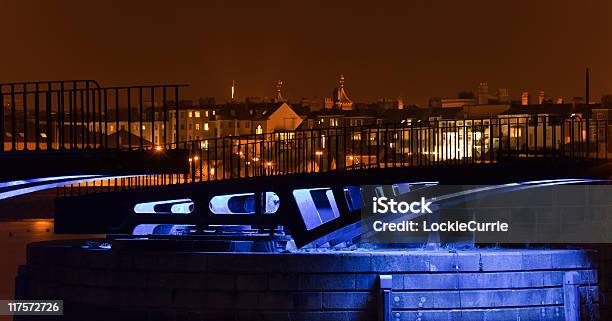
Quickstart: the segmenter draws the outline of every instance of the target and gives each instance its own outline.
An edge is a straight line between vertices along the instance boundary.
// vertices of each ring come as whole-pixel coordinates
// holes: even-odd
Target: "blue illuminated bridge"
[[[381,290],[379,320],[567,320],[578,309],[592,309],[598,302],[584,303],[596,289],[596,273],[583,250],[556,253],[552,250],[531,252],[533,259],[521,251],[494,256],[473,247],[479,241],[472,238],[458,242],[437,233],[427,233],[415,247],[438,251],[441,244],[461,244],[475,252],[355,252],[345,253],[366,237],[361,213],[373,197],[392,197],[400,200],[437,199],[440,207],[455,205],[462,199],[496,197],[564,185],[607,185],[612,179],[612,123],[606,119],[553,116],[536,116],[449,120],[400,120],[396,123],[363,126],[323,128],[204,139],[180,142],[175,139],[182,120],[179,116],[180,85],[102,87],[92,80],[2,84],[2,123],[0,199],[56,187],[55,233],[108,234],[108,243],[92,242],[93,252],[75,249],[72,243],[39,244],[29,247],[28,274],[21,274],[21,297],[42,297],[50,287],[32,285],[33,280],[65,283],[50,272],[59,265],[65,276],[76,269],[112,270],[113,280],[81,275],[102,298],[101,304],[79,292],[62,291],[80,312],[97,310],[102,319],[109,316],[109,305],[122,314],[129,302],[145,311],[167,305],[176,320],[183,304],[197,312],[200,320],[211,310],[221,313],[210,320],[366,320],[358,313],[370,303],[369,292],[376,283]],[[156,292],[123,292],[123,284],[157,282],[160,270],[173,272],[171,298]],[[195,271],[229,277],[228,283],[197,279],[208,284],[204,294],[185,293],[178,275]],[[496,296],[505,300],[478,301],[476,290],[499,286],[510,292]],[[102,283],[111,282],[111,288],[130,297],[114,300]],[[304,253],[332,248],[340,255],[309,256]],[[282,284],[273,278],[285,268],[290,277]],[[582,292],[565,298],[567,284]],[[141,270],[153,276],[154,281],[137,278]],[[216,304],[199,305],[199,294]],[[409,291],[418,292],[392,297],[391,291]],[[486,273],[487,281],[475,283],[478,273]],[[374,264],[379,256],[389,260],[384,266]],[[130,281],[122,273],[129,270],[138,281]],[[469,282],[475,282],[468,293],[459,293]],[[451,285],[452,274],[464,273]],[[393,275],[393,282],[380,273],[385,271]],[[243,296],[243,290],[254,295],[251,300]],[[219,253],[244,254],[229,258]],[[548,286],[542,279],[555,276]],[[249,284],[239,283],[244,273]],[[151,311],[144,320],[156,319]],[[593,315],[593,311],[582,311],[582,316]],[[290,258],[277,254],[292,252]]]
[[[341,229],[342,240],[352,235],[344,230],[360,218],[357,214],[363,205],[363,186],[370,185],[375,196],[375,186],[409,186],[416,183],[455,184],[497,184],[568,179],[607,180],[612,176],[609,161],[612,155],[611,124],[609,120],[558,116],[423,121],[407,119],[397,123],[349,127],[337,127],[215,138],[178,142],[176,130],[184,119],[178,118],[181,85],[171,84],[140,86],[104,87],[91,79],[1,84],[0,136],[0,178],[0,200],[48,188],[59,188],[56,204],[56,233],[102,233],[117,234],[148,233],[174,234],[177,226],[251,225],[261,230],[282,228],[290,232],[297,245],[302,246],[314,241],[326,243]]]

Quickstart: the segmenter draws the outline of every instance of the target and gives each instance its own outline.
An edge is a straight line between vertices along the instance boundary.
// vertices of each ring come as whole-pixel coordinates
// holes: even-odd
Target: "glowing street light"
[[[319,156],[323,155],[323,152],[321,151],[316,151],[315,154]]]

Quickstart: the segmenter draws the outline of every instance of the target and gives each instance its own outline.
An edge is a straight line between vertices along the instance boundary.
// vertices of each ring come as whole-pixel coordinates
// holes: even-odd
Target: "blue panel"
[[[307,230],[310,230],[339,217],[339,212],[332,190],[329,188],[317,188],[313,189],[300,189],[292,191]]]
[[[347,186],[344,190],[345,198],[347,202],[348,207],[350,211],[360,210],[363,206],[363,202],[361,192],[361,187],[359,186]]]

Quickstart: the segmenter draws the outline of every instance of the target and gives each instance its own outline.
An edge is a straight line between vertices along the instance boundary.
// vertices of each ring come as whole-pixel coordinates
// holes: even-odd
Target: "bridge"
[[[55,233],[106,233],[112,244],[94,242],[85,246],[75,241],[39,243],[29,246],[28,265],[22,268],[17,279],[17,298],[47,298],[50,293],[65,299],[77,320],[94,311],[105,319],[130,307],[147,316],[152,308],[173,311],[187,306],[201,314],[222,313],[222,319],[260,320],[279,312],[286,319],[316,319],[320,317],[359,321],[364,310],[372,320],[370,298],[356,302],[376,291],[382,320],[391,320],[391,313],[421,318],[471,320],[473,313],[478,319],[523,316],[528,320],[555,319],[576,314],[597,305],[596,273],[583,250],[513,250],[496,252],[472,247],[478,240],[468,238],[469,251],[439,251],[439,246],[422,251],[351,251],[349,245],[370,236],[360,227],[369,220],[360,213],[370,198],[384,196],[404,200],[436,198],[442,208],[471,197],[497,197],[561,185],[608,184],[612,178],[611,120],[584,116],[531,116],[467,119],[407,120],[366,126],[334,127],[182,141],[177,141],[179,105],[179,85],[104,88],[91,81],[3,84],[2,107],[2,176],[6,181],[0,185],[0,199],[47,188],[57,188]],[[199,294],[213,301],[228,295],[253,295],[252,291],[263,298],[274,297],[279,300],[255,307],[229,296],[225,305],[203,306]],[[427,246],[453,242],[439,233],[427,233],[421,241]],[[171,296],[131,295],[145,288],[158,286]],[[343,252],[310,253],[295,250],[335,246]],[[298,295],[320,295],[320,302],[306,308]],[[219,291],[212,282],[223,274],[232,280]],[[273,288],[276,276],[290,271],[281,288]],[[496,274],[482,284],[464,283],[474,276],[485,277]],[[185,280],[160,285],[167,275]],[[244,311],[260,312],[261,318],[236,314]],[[205,287],[193,280],[204,273]],[[246,276],[264,280],[239,283]],[[70,273],[77,273],[79,280],[75,286]],[[500,302],[481,298],[504,297]],[[515,274],[525,279],[509,282]],[[330,284],[329,280],[340,280],[342,285]],[[452,276],[452,284],[443,281]]]
[[[264,236],[289,233],[298,246],[344,242],[356,236],[356,224],[366,195],[376,195],[376,187],[417,185],[424,182],[440,184],[499,184],[567,179],[607,180],[611,178],[610,159],[612,152],[608,138],[611,129],[609,120],[552,117],[521,117],[403,122],[365,126],[321,128],[188,141],[159,146],[157,152],[184,151],[189,167],[188,172],[151,175],[120,179],[100,179],[95,185],[69,184],[59,190],[59,198],[56,202],[56,231],[60,233],[151,234],[181,234],[176,229],[216,230],[215,226],[240,225],[252,228],[252,234]],[[398,192],[388,189],[389,196]],[[81,219],[87,211],[87,220]]]
[[[0,199],[48,188],[58,188],[56,231],[62,233],[131,233],[140,224],[189,225],[203,226],[237,224],[274,228],[280,226],[288,230],[300,246],[354,223],[359,207],[340,200],[357,197],[354,191],[360,186],[435,181],[444,184],[491,184],[563,178],[609,179],[612,148],[610,119],[591,118],[591,115],[505,116],[483,119],[398,120],[394,123],[347,127],[334,127],[179,141],[180,90],[186,85],[172,84],[137,86],[104,87],[92,80],[70,80],[0,84],[0,133],[1,176]],[[333,219],[309,229],[294,193],[301,193],[322,212],[331,211]],[[220,214],[215,209],[217,199],[223,207],[237,207]],[[83,211],[89,212],[87,221],[80,218]],[[266,214],[266,206],[273,206],[274,212]],[[185,213],[173,213],[175,207]],[[137,212],[138,205],[147,211]]]

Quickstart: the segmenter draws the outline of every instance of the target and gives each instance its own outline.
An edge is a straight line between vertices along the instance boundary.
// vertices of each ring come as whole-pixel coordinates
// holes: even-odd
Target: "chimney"
[[[525,106],[529,105],[530,101],[529,103],[530,98],[529,93],[528,91],[523,91],[521,95],[521,105]]]
[[[539,92],[538,99],[538,104],[542,105],[546,97],[544,90],[540,90]]]
[[[482,82],[479,84],[478,91],[478,103],[479,105],[483,105],[488,104],[489,96],[488,88],[488,84],[486,82]]]
[[[585,101],[587,105],[589,104],[590,88],[589,69],[587,66],[585,74]]]

